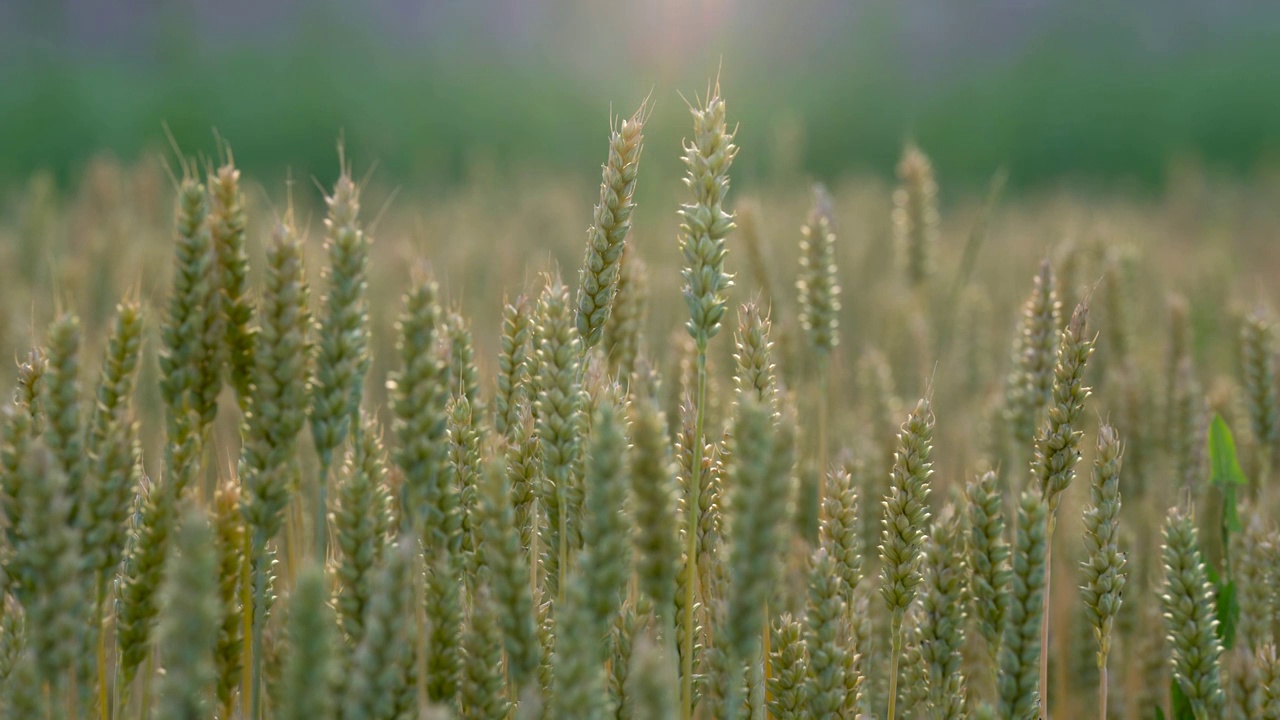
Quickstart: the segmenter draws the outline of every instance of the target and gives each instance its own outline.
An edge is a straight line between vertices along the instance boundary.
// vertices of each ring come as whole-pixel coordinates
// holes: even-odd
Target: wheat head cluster
[[[1,337],[17,354],[16,379],[0,417],[0,717],[12,718],[372,720],[459,719],[1143,718],[1280,720],[1280,502],[1273,459],[1280,446],[1276,325],[1262,290],[1234,280],[1266,249],[1223,236],[1276,233],[1247,195],[1188,179],[1158,199],[1115,200],[1062,193],[1003,201],[999,174],[985,198],[943,207],[930,157],[908,143],[891,189],[870,181],[827,187],[782,177],[739,202],[730,192],[737,128],[716,85],[691,104],[683,146],[643,150],[652,104],[612,121],[595,209],[577,185],[490,174],[424,209],[402,198],[379,210],[346,160],[312,215],[300,185],[284,201],[243,179],[225,144],[215,160],[178,162],[170,193],[153,168],[98,161],[69,198],[42,177],[4,196]],[[648,216],[636,208],[643,155],[679,152],[685,177]]]

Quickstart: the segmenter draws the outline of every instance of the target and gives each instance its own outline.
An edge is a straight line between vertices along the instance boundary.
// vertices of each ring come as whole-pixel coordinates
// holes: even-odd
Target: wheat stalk
[[[903,648],[902,627],[904,618],[922,580],[923,549],[931,519],[928,501],[930,490],[929,479],[932,474],[931,454],[934,419],[929,398],[919,400],[901,428],[892,475],[892,484],[884,502],[883,529],[879,551],[882,564],[880,592],[891,615],[891,651],[887,718],[894,720],[897,694],[898,668]]]
[[[1099,429],[1093,481],[1090,490],[1090,505],[1084,512],[1084,526],[1085,560],[1081,563],[1084,582],[1082,588],[1088,617],[1098,644],[1097,663],[1100,675],[1099,718],[1105,720],[1107,716],[1108,679],[1107,663],[1112,643],[1112,629],[1122,601],[1122,593],[1127,577],[1125,555],[1119,549],[1117,534],[1121,501],[1119,487],[1122,448],[1117,432],[1111,427],[1105,425]]]

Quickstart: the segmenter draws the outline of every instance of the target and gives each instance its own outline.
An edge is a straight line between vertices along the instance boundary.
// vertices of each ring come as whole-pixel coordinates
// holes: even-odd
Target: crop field
[[[901,718],[1280,720],[1280,449],[1279,180],[1228,180],[1186,166],[1159,192],[1007,191],[1000,171],[986,188],[951,191],[925,147],[904,143],[894,181],[852,176],[822,185],[795,171],[735,184],[735,104],[715,83],[684,101],[604,98],[598,132],[579,141],[600,163],[599,183],[569,172],[475,170],[450,187],[396,186],[338,144],[329,178],[242,175],[232,139],[124,164],[103,154],[68,184],[42,174],[0,189],[0,354],[11,358],[0,425],[0,717],[103,720],[704,719]],[[684,123],[682,145],[646,142],[645,128],[657,112]]]

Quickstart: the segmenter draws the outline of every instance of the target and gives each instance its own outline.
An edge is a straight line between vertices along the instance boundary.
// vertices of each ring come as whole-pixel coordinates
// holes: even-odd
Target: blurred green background
[[[1280,152],[1280,8],[1274,0],[903,0],[776,2],[769,0],[637,0],[621,3],[557,0],[309,2],[234,0],[0,0],[0,180],[13,180],[42,169],[70,179],[96,151],[109,151],[126,160],[165,150],[166,123],[185,152],[211,154],[217,129],[249,172],[278,178],[286,169],[327,182],[336,169],[334,141],[343,132],[350,155],[377,166],[378,178],[398,183],[451,184],[472,173],[537,168],[592,175],[601,159],[609,112],[629,114],[649,92],[655,103],[645,161],[674,169],[688,121],[683,99],[702,92],[718,71],[743,150],[736,174],[745,182],[805,174],[825,178],[866,171],[888,175],[906,137],[928,150],[947,186],[979,187],[1002,165],[1020,188],[1070,181],[1158,186],[1172,163],[1189,160],[1212,170],[1249,176],[1275,165]]]

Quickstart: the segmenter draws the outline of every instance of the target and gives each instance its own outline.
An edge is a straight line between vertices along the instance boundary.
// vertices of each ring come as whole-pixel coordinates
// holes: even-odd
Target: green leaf
[[[1154,714],[1155,720],[1166,720],[1166,717],[1162,708],[1158,704],[1154,709]]]
[[[1216,613],[1218,621],[1218,634],[1226,650],[1231,650],[1234,645],[1234,639],[1241,610],[1237,596],[1235,581],[1230,581],[1224,584],[1215,583],[1216,587]]]
[[[1243,530],[1236,505],[1236,487],[1247,486],[1247,480],[1239,463],[1233,437],[1226,423],[1220,416],[1215,414],[1209,430],[1208,447],[1211,473],[1210,477],[1211,483],[1223,493],[1223,519],[1228,529],[1233,532],[1239,532]]]
[[[1211,466],[1211,482],[1218,486],[1232,485],[1243,486],[1247,485],[1247,480],[1238,461],[1233,435],[1226,423],[1220,415],[1215,414],[1209,430],[1209,444],[1208,448]]]
[[[1177,680],[1173,679],[1171,682],[1171,709],[1173,720],[1196,720],[1195,715],[1189,700],[1186,696]]]

